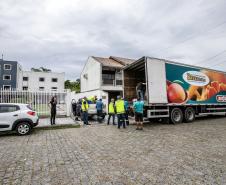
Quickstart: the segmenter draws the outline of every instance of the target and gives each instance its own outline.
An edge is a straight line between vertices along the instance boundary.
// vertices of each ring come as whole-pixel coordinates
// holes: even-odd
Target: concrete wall
[[[89,91],[93,90],[100,89],[101,85],[101,80],[102,68],[101,64],[91,57],[89,57],[87,62],[81,74],[81,78],[80,76],[81,82],[81,92]]]
[[[44,87],[44,91],[52,91],[52,87],[57,87],[57,91],[59,92],[63,92],[64,90],[65,73],[61,73],[45,72],[39,72],[27,71],[23,71],[23,77],[28,77],[28,81],[23,81],[23,86],[27,86],[29,91],[39,91],[40,86],[41,87]],[[44,82],[40,82],[39,79],[40,77],[45,78],[45,80]],[[56,82],[52,82],[52,78],[56,78],[59,80]]]
[[[98,99],[101,98],[102,98],[103,104],[106,105],[106,112],[108,112],[107,110],[108,100],[109,102],[108,97],[108,93],[104,91],[100,90],[93,90],[95,91],[90,91],[86,92],[78,93],[71,92],[71,100],[74,99],[77,101],[79,101],[77,100],[84,97],[84,96],[88,97],[96,95]]]

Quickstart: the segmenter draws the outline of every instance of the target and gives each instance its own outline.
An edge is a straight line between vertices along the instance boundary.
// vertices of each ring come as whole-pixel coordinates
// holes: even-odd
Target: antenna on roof
[[[3,59],[3,52],[2,54],[2,61]]]

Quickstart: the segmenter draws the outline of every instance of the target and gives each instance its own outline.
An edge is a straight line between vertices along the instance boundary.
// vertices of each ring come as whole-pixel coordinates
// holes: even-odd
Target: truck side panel
[[[147,86],[148,92],[147,90],[148,96],[148,102],[149,104],[158,103],[168,103],[167,99],[166,86],[166,77],[165,66],[165,62],[160,60],[155,59],[151,59],[147,58],[146,65],[146,70]]]
[[[224,73],[218,72],[212,70],[200,69],[200,68],[184,66],[167,63],[165,64],[166,68],[167,90],[168,98],[168,102],[172,104],[191,104],[195,105],[200,104],[204,105],[211,104],[226,104],[226,76]]]

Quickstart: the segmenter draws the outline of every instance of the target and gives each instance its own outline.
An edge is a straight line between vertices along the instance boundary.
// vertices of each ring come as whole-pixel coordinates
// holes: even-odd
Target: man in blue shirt
[[[98,122],[101,123],[101,118],[103,114],[103,104],[102,99],[100,99],[96,102],[97,116]]]
[[[138,98],[139,99],[135,102],[134,103],[133,105],[135,113],[135,119],[137,127],[136,130],[143,130],[143,114],[144,102],[140,100],[142,99]]]

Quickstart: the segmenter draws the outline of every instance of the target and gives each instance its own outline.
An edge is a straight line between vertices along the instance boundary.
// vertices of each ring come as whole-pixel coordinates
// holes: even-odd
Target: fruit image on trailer
[[[144,93],[145,111],[146,118],[153,119],[165,118],[173,123],[192,122],[197,115],[222,114],[226,114],[226,73],[210,69],[178,63],[166,60],[148,57],[143,57],[130,65],[124,68],[123,73],[123,78],[124,97],[131,101],[133,99],[137,97],[136,87],[138,83],[142,82],[147,87]]]

